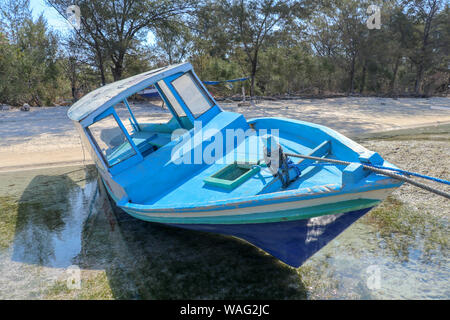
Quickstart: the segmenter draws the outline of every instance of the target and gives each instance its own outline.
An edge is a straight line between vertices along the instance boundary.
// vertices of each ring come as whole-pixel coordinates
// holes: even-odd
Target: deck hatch
[[[207,185],[228,189],[234,189],[246,181],[258,172],[260,171],[260,167],[253,164],[247,164],[233,163],[223,168],[209,177],[208,177],[203,180]]]

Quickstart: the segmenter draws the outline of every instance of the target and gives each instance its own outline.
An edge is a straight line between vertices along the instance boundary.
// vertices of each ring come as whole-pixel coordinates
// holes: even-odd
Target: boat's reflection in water
[[[17,218],[15,228],[12,259],[20,262],[58,268],[66,268],[73,264],[73,260],[79,253],[81,249],[81,240],[84,221],[88,212],[90,199],[96,190],[97,186],[96,180],[89,176],[82,187],[68,175],[64,174],[55,176],[37,175],[24,191],[19,201]]]

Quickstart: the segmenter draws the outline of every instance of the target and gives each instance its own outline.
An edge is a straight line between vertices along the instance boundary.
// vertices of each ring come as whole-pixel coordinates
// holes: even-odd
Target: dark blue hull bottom
[[[299,267],[309,258],[342,232],[371,209],[371,208],[370,208],[334,215],[329,215],[301,220],[271,223],[245,224],[168,224],[168,225],[182,228],[216,233],[234,236],[245,240],[262,249],[287,264],[294,267]]]
[[[160,98],[159,93],[157,92],[153,93],[148,93],[138,94],[141,96],[147,98]]]

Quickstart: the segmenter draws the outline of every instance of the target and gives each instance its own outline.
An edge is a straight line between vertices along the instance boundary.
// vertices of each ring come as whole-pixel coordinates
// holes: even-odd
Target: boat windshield
[[[185,112],[184,111],[170,89],[169,89],[164,80],[161,80],[157,83],[165,97],[173,108],[173,109],[180,118],[186,116]]]
[[[202,88],[194,77],[191,72],[188,72],[172,81],[171,83],[174,88],[194,117],[197,118],[214,106],[214,104],[203,88]]]
[[[94,123],[87,128],[90,134],[107,165],[111,167],[135,155],[136,153],[114,116],[112,114]]]

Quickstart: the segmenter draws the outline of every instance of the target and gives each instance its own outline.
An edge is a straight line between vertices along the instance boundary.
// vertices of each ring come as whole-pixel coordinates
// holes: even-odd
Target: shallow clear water
[[[81,239],[84,221],[89,213],[91,201],[96,191],[96,181],[94,175],[89,176],[85,168],[62,168],[47,170],[38,170],[0,174],[0,194],[4,207],[8,202],[14,204],[12,210],[0,210],[1,215],[14,215],[12,223],[4,227],[11,236],[7,239],[3,239],[0,249],[0,299],[17,298],[36,298],[41,297],[43,290],[55,280],[65,276],[75,257],[81,252]]]
[[[403,240],[407,242],[407,255],[399,257],[397,248],[391,248],[379,234],[378,230],[372,226],[364,223],[364,218],[349,228],[317,254],[305,263],[303,267],[319,268],[315,272],[325,272],[324,282],[328,279],[334,281],[335,285],[327,294],[318,295],[330,298],[379,299],[448,299],[450,295],[449,279],[450,271],[450,263],[447,252],[435,252],[432,257],[426,257],[422,250],[424,239],[417,235],[413,241]]]
[[[386,235],[363,217],[297,270],[290,268],[244,242],[225,237],[169,228],[136,220],[122,213],[111,214],[105,204],[104,195],[98,191],[96,171],[91,167],[66,167],[0,174],[0,299],[36,299],[47,298],[57,282],[64,282],[72,275],[71,266],[75,265],[83,271],[83,280],[91,272],[104,272],[107,280],[97,284],[95,278],[88,285],[95,287],[107,286],[113,298],[257,298],[396,299],[450,299],[450,265],[446,246],[434,246],[427,250],[430,240],[419,233],[407,236],[395,233]],[[448,229],[448,220],[439,222],[444,234]],[[90,297],[97,297],[94,292]]]

